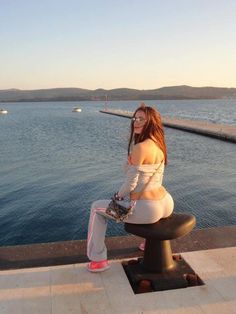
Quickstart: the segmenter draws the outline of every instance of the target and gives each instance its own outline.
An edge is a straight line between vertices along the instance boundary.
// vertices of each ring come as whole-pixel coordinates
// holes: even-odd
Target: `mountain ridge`
[[[204,86],[206,87],[194,87],[186,85],[181,85],[177,86],[167,86],[155,89],[142,90],[129,88],[104,89],[100,88],[93,90],[73,87],[61,88],[39,89],[32,90],[10,89],[0,90],[0,101],[3,102],[51,101],[92,101],[99,100],[97,101],[114,100],[151,100],[197,99],[236,99],[236,88],[218,87]]]

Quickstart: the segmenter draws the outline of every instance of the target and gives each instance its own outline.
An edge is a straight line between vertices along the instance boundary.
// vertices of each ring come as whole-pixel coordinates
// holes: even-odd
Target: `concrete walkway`
[[[168,127],[182,130],[207,136],[216,138],[222,140],[231,142],[236,143],[236,126],[227,125],[223,124],[217,124],[199,120],[179,119],[177,118],[163,117],[162,120],[164,126]],[[123,117],[127,118],[131,118],[133,113],[128,111],[116,110],[101,110],[100,112],[104,113]]]
[[[210,123],[206,121],[194,120],[180,119],[165,117],[163,120],[163,124],[167,127],[169,127],[186,131],[203,135],[216,138],[223,140],[232,142],[236,143],[236,126],[234,126],[219,124]]]
[[[120,260],[111,260],[111,269],[103,273],[89,273],[83,263],[79,264],[2,271],[0,273],[0,314],[70,314],[74,313],[89,314],[138,314],[187,313],[232,314],[236,313],[236,247],[218,249],[181,253],[184,258],[201,278],[206,285],[175,290],[139,294],[135,295],[124,272]]]

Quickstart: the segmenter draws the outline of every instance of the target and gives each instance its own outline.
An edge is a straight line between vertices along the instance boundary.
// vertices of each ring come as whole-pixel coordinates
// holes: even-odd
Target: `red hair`
[[[152,139],[158,146],[162,151],[164,155],[164,160],[166,165],[167,163],[167,150],[165,140],[164,129],[162,123],[160,114],[155,108],[147,106],[143,103],[136,110],[133,115],[134,118],[136,114],[139,110],[145,113],[147,121],[144,126],[141,134],[134,134],[134,124],[132,121],[131,125],[131,129],[129,142],[128,147],[128,154],[130,154],[130,149],[132,141],[136,144],[144,141],[147,139]]]

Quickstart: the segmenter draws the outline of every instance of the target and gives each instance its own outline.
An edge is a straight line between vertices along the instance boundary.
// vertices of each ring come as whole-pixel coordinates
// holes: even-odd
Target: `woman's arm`
[[[134,190],[137,184],[139,175],[139,172],[136,166],[138,166],[142,164],[144,159],[143,148],[141,144],[142,143],[135,145],[132,152],[130,157],[131,165],[128,166],[128,168],[125,181],[121,187],[118,192],[118,195],[121,197],[130,196],[130,192]]]
[[[139,175],[139,171],[138,171],[137,167],[130,165],[132,166],[129,166],[124,183],[123,183],[118,192],[118,196],[123,198],[126,197],[130,197],[130,192],[134,190],[137,184]]]
[[[144,143],[140,143],[135,145],[131,154],[131,163],[134,165],[138,166],[143,164],[146,156],[145,149],[145,145],[142,144]]]

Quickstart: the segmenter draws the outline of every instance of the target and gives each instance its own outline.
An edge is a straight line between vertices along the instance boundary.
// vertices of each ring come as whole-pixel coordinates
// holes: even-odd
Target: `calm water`
[[[15,103],[0,105],[8,110],[10,114],[0,116],[0,145],[1,149],[0,160],[0,245],[10,245],[86,238],[90,204],[97,199],[109,198],[119,187],[122,182],[122,164],[126,157],[127,140],[129,132],[129,119],[112,116],[99,113],[99,109],[103,109],[103,104],[98,102],[82,102],[78,103],[68,102]],[[236,145],[234,144],[181,131],[166,128],[166,137],[169,155],[169,164],[166,169],[164,183],[174,198],[176,212],[189,211],[197,216],[197,227],[201,228],[236,224]],[[236,100],[195,100],[193,101],[152,101],[147,103],[157,106],[161,114],[178,117],[202,119],[217,123],[236,124]],[[108,107],[133,111],[140,102],[131,101],[129,102],[110,102]],[[108,235],[125,235],[122,225],[109,222]],[[82,113],[73,113],[72,108],[76,106],[82,107]]]

